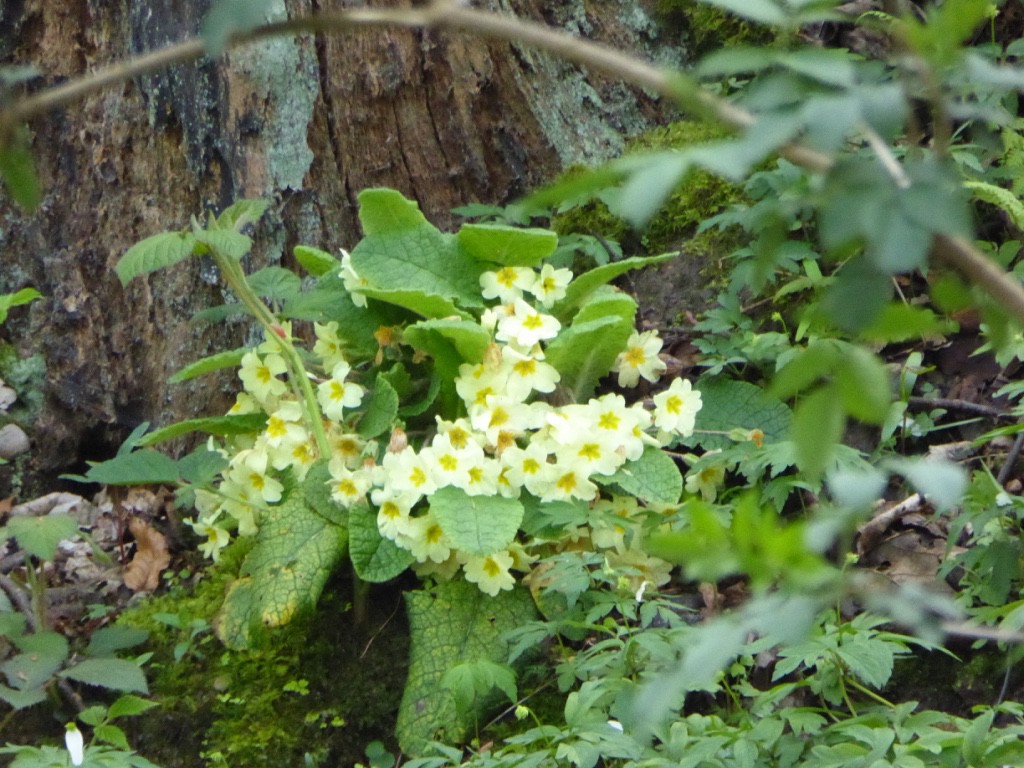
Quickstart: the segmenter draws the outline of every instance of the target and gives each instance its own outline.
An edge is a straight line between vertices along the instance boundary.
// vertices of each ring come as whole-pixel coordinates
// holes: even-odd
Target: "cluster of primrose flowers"
[[[514,587],[513,570],[528,571],[533,561],[532,542],[514,542],[506,548],[483,556],[456,550],[431,510],[431,494],[451,486],[470,496],[519,497],[524,491],[543,503],[565,501],[588,505],[592,513],[589,537],[593,546],[616,552],[660,585],[669,572],[626,541],[626,529],[640,512],[636,498],[615,496],[603,499],[596,478],[611,476],[628,461],[640,458],[646,446],[661,446],[692,433],[702,398],[686,379],[677,378],[654,397],[652,411],[640,403],[628,404],[620,394],[606,394],[583,403],[555,405],[542,398],[555,392],[561,375],[545,360],[544,345],[558,335],[561,323],[547,311],[565,295],[573,273],[544,264],[540,270],[510,266],[481,275],[482,296],[491,302],[478,321],[493,339],[481,363],[461,365],[455,388],[465,407],[465,415],[450,421],[437,416],[434,435],[419,448],[409,445],[404,432],[396,428],[386,449],[346,428],[346,415],[359,406],[365,391],[351,380],[337,323],[316,324],[314,354],[320,358],[325,375],[316,385],[317,398],[328,427],[330,487],[333,500],[353,512],[375,510],[379,534],[412,553],[419,574],[451,579],[461,566],[464,577],[490,596]],[[304,422],[300,397],[282,377],[288,367],[277,351],[279,340],[271,338],[244,357],[239,374],[244,387],[231,413],[266,412],[268,425],[258,436],[236,440],[224,450],[229,464],[216,491],[197,493],[198,519],[191,525],[207,539],[202,551],[213,558],[229,540],[231,528],[243,536],[256,532],[259,507],[280,501],[284,487],[272,472],[291,469],[301,480],[317,458],[315,444]],[[655,332],[634,333],[614,365],[620,387],[636,386],[641,378],[654,382],[667,368],[658,356],[662,344]],[[355,298],[361,281],[345,257],[341,276]]]

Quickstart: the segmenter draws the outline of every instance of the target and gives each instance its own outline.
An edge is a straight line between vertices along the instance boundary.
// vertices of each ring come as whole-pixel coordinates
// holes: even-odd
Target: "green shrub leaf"
[[[192,255],[198,242],[192,233],[172,232],[165,232],[146,238],[129,249],[114,268],[123,286],[134,278],[170,266]]]
[[[239,366],[244,355],[251,350],[247,346],[214,354],[200,359],[181,368],[169,377],[169,383],[179,383],[226,368],[235,368]]]
[[[632,257],[613,262],[596,268],[576,277],[567,288],[565,297],[554,306],[553,314],[564,320],[570,317],[573,311],[584,303],[594,291],[629,271],[662,263],[675,257],[675,253],[650,257]]]
[[[683,478],[674,460],[660,449],[653,446],[646,446],[642,455],[639,459],[627,462],[612,475],[605,477],[594,475],[593,479],[605,485],[613,483],[619,486],[627,493],[649,502],[665,504],[674,504],[679,501],[683,488]]]
[[[465,552],[481,556],[489,555],[506,548],[514,539],[523,518],[524,508],[518,500],[499,496],[470,496],[459,488],[445,487],[432,494],[430,508],[453,547]]]
[[[706,450],[724,449],[734,443],[726,434],[702,434],[702,431],[717,432],[728,432],[735,429],[759,429],[764,433],[764,444],[778,443],[788,438],[792,417],[790,409],[782,402],[754,384],[721,377],[704,376],[700,379],[695,387],[702,395],[702,407],[696,418],[695,433],[684,442],[701,446]]]
[[[102,687],[114,690],[148,693],[148,688],[143,670],[135,663],[127,660],[114,658],[95,659],[91,658],[82,661],[61,673],[61,676],[91,685]]]
[[[546,361],[558,370],[561,377],[561,384],[577,401],[584,402],[593,394],[599,380],[609,372],[633,331],[633,323],[616,314],[563,328],[545,350]]]
[[[146,435],[139,442],[139,446],[152,446],[197,431],[220,436],[247,434],[259,432],[266,423],[267,419],[263,413],[252,413],[250,414],[237,414],[215,417],[205,417],[178,422],[156,430]],[[176,466],[175,473],[179,472]]]
[[[399,396],[391,384],[384,376],[378,376],[375,382],[374,387],[358,425],[358,432],[361,437],[369,439],[379,436],[393,427],[398,414]]]
[[[457,242],[464,253],[474,260],[510,266],[535,267],[556,250],[558,243],[558,235],[550,230],[531,228],[519,228],[495,224],[464,224],[457,234]]]
[[[299,245],[293,249],[294,256],[300,265],[312,276],[319,277],[329,272],[340,270],[341,262],[331,254],[311,246]]]
[[[20,547],[29,554],[42,560],[53,561],[59,542],[73,538],[78,535],[78,523],[74,518],[65,514],[39,516],[24,516],[12,517],[4,530],[7,536],[15,537]]]

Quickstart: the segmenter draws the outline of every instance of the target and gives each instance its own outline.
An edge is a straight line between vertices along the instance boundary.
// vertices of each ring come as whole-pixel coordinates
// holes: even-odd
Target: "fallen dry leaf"
[[[154,591],[159,585],[161,572],[170,565],[170,557],[165,536],[140,517],[133,517],[129,523],[129,529],[136,541],[137,550],[133,558],[125,569],[123,579],[126,586],[135,591]]]

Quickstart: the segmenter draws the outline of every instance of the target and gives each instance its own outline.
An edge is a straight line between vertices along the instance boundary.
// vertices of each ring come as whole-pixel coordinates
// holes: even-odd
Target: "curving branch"
[[[559,31],[535,22],[468,8],[446,0],[436,0],[429,6],[416,9],[357,9],[320,13],[273,23],[230,37],[228,47],[237,47],[270,37],[319,32],[349,32],[362,28],[390,26],[439,30],[462,33],[533,47],[646,89],[673,100],[692,113],[715,120],[738,131],[748,128],[758,121],[754,115],[701,88],[698,83],[682,73],[659,68],[621,51]],[[190,39],[141,56],[105,67],[75,80],[17,100],[0,111],[0,137],[5,136],[19,124],[51,110],[72,104],[93,93],[169,66],[201,58],[206,53],[203,39]],[[965,239],[936,234],[933,241],[933,255],[939,260],[953,267],[996,299],[1019,322],[1024,324],[1024,287]],[[834,165],[835,157],[794,142],[781,148],[778,153],[793,163],[817,173],[825,173]]]

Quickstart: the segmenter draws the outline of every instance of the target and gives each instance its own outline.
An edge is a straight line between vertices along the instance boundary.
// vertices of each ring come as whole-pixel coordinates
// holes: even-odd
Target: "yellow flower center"
[[[516,271],[510,267],[505,267],[498,271],[496,277],[497,281],[508,288],[513,288],[516,278]]]
[[[646,358],[642,347],[630,347],[625,354],[625,361],[631,366],[638,367],[645,362]]]
[[[523,322],[524,327],[531,330],[536,330],[541,328],[543,324],[543,320],[539,314],[533,314],[526,317]]]
[[[424,485],[428,481],[425,472],[419,467],[414,467],[409,477],[411,483],[417,487]]]
[[[590,460],[598,460],[601,456],[601,452],[599,444],[588,443],[583,445],[580,449],[578,453],[579,456]]]
[[[468,443],[469,435],[467,431],[461,427],[457,426],[449,430],[447,434],[449,441],[454,448],[461,449],[466,447]]]
[[[482,569],[489,577],[494,578],[498,576],[501,572],[501,569],[497,562],[491,557],[486,557]]]
[[[537,364],[535,360],[531,358],[531,359],[522,360],[517,362],[513,365],[513,370],[518,376],[527,377],[533,375],[537,369]]]
[[[525,475],[526,474],[532,475],[537,473],[540,469],[540,465],[538,461],[532,458],[526,458],[522,464],[522,469]]]
[[[607,430],[617,430],[621,421],[620,417],[613,412],[609,411],[601,414],[598,421],[599,428]]]
[[[445,471],[452,472],[457,468],[458,462],[456,458],[450,454],[445,454],[438,459],[439,464]]]
[[[577,486],[577,479],[574,472],[568,472],[564,474],[557,480],[556,485],[559,489],[566,493],[571,493]]]
[[[677,396],[673,395],[666,399],[665,407],[667,411],[672,414],[678,415],[681,411],[683,403],[682,399]]]

